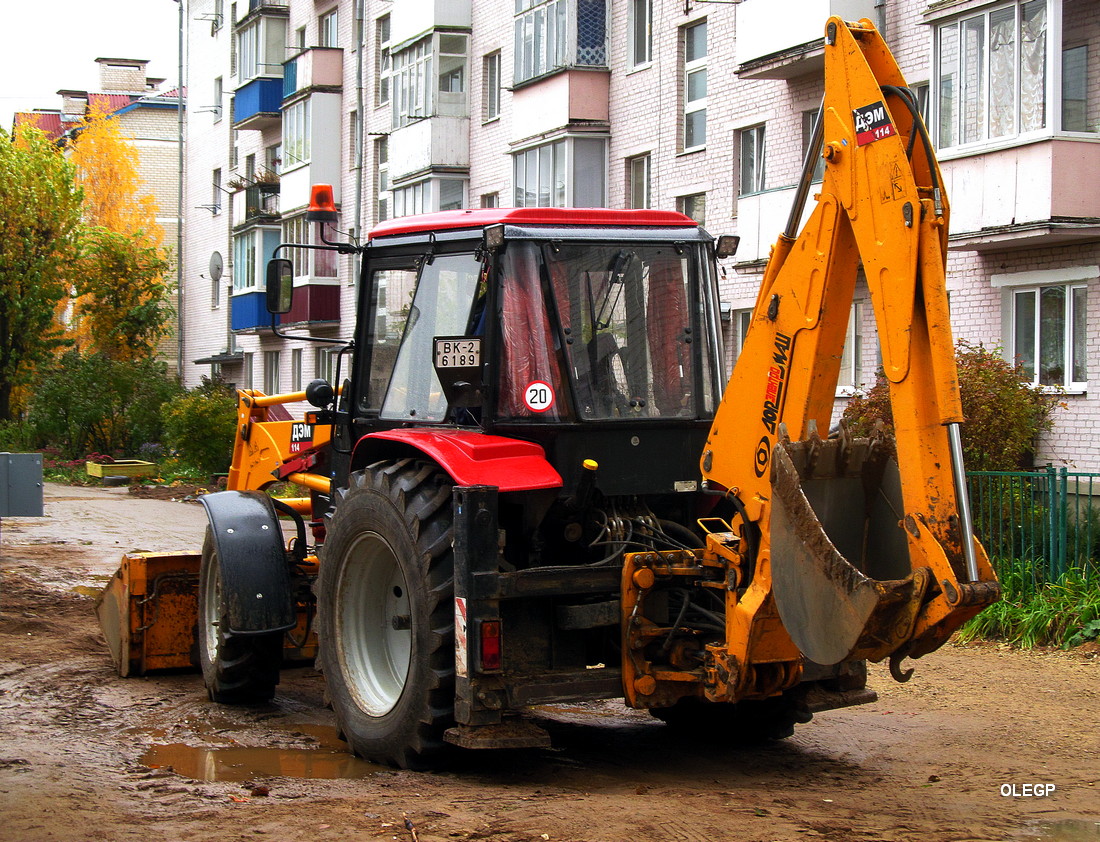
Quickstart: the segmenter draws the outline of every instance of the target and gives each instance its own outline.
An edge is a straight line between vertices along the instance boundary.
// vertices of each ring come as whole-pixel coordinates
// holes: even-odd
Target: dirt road
[[[45,519],[4,519],[0,549],[0,840],[345,840],[571,842],[758,840],[922,840],[1100,840],[1100,659],[1095,652],[1017,652],[990,645],[949,646],[919,662],[912,682],[897,686],[883,668],[871,668],[879,703],[820,715],[786,741],[754,750],[722,746],[718,740],[679,741],[658,721],[615,704],[540,710],[555,741],[553,750],[469,756],[449,770],[423,775],[376,768],[346,755],[333,731],[320,680],[308,667],[286,671],[274,704],[254,709],[224,708],[206,701],[200,678],[192,673],[131,680],[116,677],[94,620],[91,596],[106,580],[124,549],[188,550],[201,544],[204,510],[195,504],[134,499],[123,489],[90,490],[48,486]]]

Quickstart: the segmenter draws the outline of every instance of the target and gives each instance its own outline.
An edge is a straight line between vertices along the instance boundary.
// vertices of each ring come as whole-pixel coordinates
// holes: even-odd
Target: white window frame
[[[863,347],[863,302],[857,299],[853,301],[850,311],[844,346],[842,353],[836,391],[837,396],[848,397],[858,392],[862,385]]]
[[[318,45],[322,47],[328,47],[332,48],[339,47],[339,12],[338,8],[334,8],[318,16]]]
[[[392,58],[390,48],[390,14],[385,14],[375,20],[375,34],[376,48],[375,57],[376,69],[375,106],[380,107],[390,104],[391,92]]]
[[[486,123],[499,119],[501,107],[501,72],[502,62],[501,51],[498,50],[483,56],[482,110],[482,121]]]
[[[456,177],[433,176],[392,188],[394,218],[444,210],[458,210],[467,207],[468,179],[460,176]],[[455,194],[456,187],[460,190],[458,203]],[[445,203],[448,194],[451,201]]]
[[[1018,0],[994,5],[935,25],[933,55],[934,122],[931,134],[938,149],[979,146],[1050,134],[1051,116],[1049,112],[1051,63],[1050,56],[1053,46],[1060,54],[1061,46],[1049,43],[1049,20],[1052,10],[1048,0]],[[1023,8],[1044,9],[1043,50],[1039,80],[1038,124],[1024,125],[1025,109],[1022,103],[1023,90],[1034,88],[1035,79],[1022,80],[1021,24]],[[991,21],[1011,10],[1013,18],[1011,83],[1002,87],[1011,93],[1012,104],[994,103],[992,95],[992,70]],[[975,53],[966,49],[966,32],[975,32],[980,25],[981,46]],[[993,119],[1007,117],[1012,121],[1002,132],[991,127]],[[948,85],[951,91],[952,114],[945,109]],[[954,55],[946,62],[944,56],[950,42],[954,43]],[[975,112],[968,108],[973,102],[978,107]],[[969,114],[976,114],[972,123],[968,118]]]
[[[1088,288],[1100,282],[1100,266],[1089,265],[991,275],[990,282],[993,287],[1001,289],[1003,298],[1002,318],[1005,358],[1012,363],[1021,362],[1031,376],[1030,383],[1056,392],[1083,393],[1087,391],[1089,358],[1088,335]],[[1040,301],[1043,291],[1059,288],[1065,291],[1061,330],[1063,374],[1059,382],[1042,382],[1041,360],[1043,331]],[[1019,345],[1026,340],[1018,334],[1018,306],[1025,297],[1032,297],[1034,319],[1031,325],[1031,360],[1018,358]],[[1084,367],[1084,379],[1075,377],[1075,361]],[[1075,358],[1074,338],[1079,339],[1078,354]]]
[[[802,161],[806,161],[806,157],[810,152],[809,145],[813,137],[813,128],[820,112],[818,108],[802,111]],[[825,166],[825,161],[822,154],[824,143],[822,138],[822,145],[815,151],[816,157],[812,178],[813,183],[823,181]]]
[[[268,16],[260,16],[237,31],[234,41],[236,48],[236,76],[239,87],[256,78],[281,78],[283,74],[282,64],[285,59],[286,45],[286,19]]]
[[[263,374],[264,386],[263,392],[267,395],[280,394],[281,374],[281,352],[278,350],[269,350],[263,352],[264,362],[264,370]]]
[[[255,291],[259,286],[257,252],[257,240],[261,237],[260,230],[255,228],[235,235],[233,239],[234,251],[233,278],[234,293]]]
[[[651,185],[651,176],[652,156],[648,153],[632,157],[627,160],[628,187],[627,202],[628,208],[647,209],[652,208]]]
[[[303,350],[300,348],[295,348],[291,350],[291,392],[300,392],[303,388],[303,366],[302,362],[303,356]]]
[[[243,370],[244,388],[250,390],[254,388],[254,352],[245,352],[243,360]]]
[[[288,250],[288,256],[294,267],[294,277],[300,282],[311,283],[315,281],[335,281],[338,273],[336,251],[298,248]],[[283,242],[297,244],[321,245],[318,230],[318,223],[308,222],[304,213],[284,218],[282,236]]]
[[[307,164],[311,162],[311,98],[306,98],[284,108],[282,121],[283,171],[288,171]]]
[[[697,224],[701,226],[705,225],[706,200],[706,192],[697,192],[696,193],[686,194],[677,197],[676,202],[677,210],[681,213],[692,218]]]
[[[376,200],[376,222],[381,222],[390,219],[392,214],[392,203],[393,199],[389,181],[388,148],[388,138],[380,137],[375,142],[376,183],[377,187]]]
[[[684,26],[682,30],[683,55],[684,59],[682,79],[683,91],[683,119],[682,146],[684,152],[700,150],[706,147],[706,122],[708,74],[707,65],[709,49],[707,42],[707,22],[705,18]],[[703,33],[702,54],[694,54],[692,33],[701,29]],[[693,129],[700,114],[702,121],[702,137],[694,137],[699,132]]]
[[[652,62],[652,0],[629,0],[628,13],[628,70],[635,70],[650,66]]]
[[[514,63],[513,84],[517,84],[548,73],[566,64],[569,44],[568,0],[515,0],[514,41]]]
[[[549,142],[518,150],[513,153],[513,207],[607,207],[607,169],[608,139],[603,136],[564,135]]]
[[[738,134],[738,155],[739,195],[744,196],[763,192],[766,188],[766,123],[742,128]]]

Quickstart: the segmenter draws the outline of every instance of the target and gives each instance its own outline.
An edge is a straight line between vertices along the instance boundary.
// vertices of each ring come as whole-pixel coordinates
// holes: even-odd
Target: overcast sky
[[[0,103],[0,126],[10,132],[15,111],[60,107],[59,89],[99,90],[99,66],[94,62],[97,57],[148,59],[147,76],[167,78],[164,90],[174,87],[178,78],[178,26],[179,4],[174,0],[0,0]]]

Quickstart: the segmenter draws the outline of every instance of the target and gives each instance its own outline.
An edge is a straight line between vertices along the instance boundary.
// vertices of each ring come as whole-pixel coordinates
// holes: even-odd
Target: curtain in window
[[[993,138],[1013,134],[1015,129],[1015,73],[1016,61],[1015,8],[1009,7],[991,13],[989,23],[989,71],[990,81],[989,136]]]
[[[1020,87],[1021,94],[1020,127],[1021,132],[1043,128],[1046,124],[1045,113],[1046,0],[1034,0],[1021,7],[1021,44]]]

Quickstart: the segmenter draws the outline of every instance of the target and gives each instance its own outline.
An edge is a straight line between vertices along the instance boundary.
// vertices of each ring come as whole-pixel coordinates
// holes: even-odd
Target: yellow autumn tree
[[[153,355],[158,341],[167,333],[170,316],[165,278],[170,263],[163,245],[164,233],[156,221],[156,205],[153,196],[144,191],[139,171],[139,153],[131,138],[125,137],[118,122],[101,107],[93,105],[71,144],[71,157],[77,185],[83,190],[83,229],[79,254],[74,263],[71,278],[75,295],[69,317],[70,332],[82,350],[100,352],[115,360],[131,360]]]

